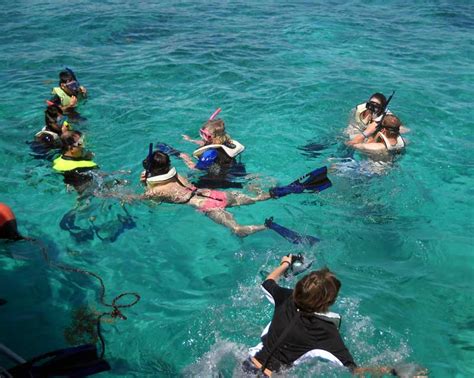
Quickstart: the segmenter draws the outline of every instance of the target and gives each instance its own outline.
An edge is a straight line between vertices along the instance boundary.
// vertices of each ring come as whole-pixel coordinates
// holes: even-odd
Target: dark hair
[[[63,115],[63,112],[59,106],[52,104],[54,105],[48,105],[48,106],[45,111],[45,125],[48,127],[52,128],[57,122],[57,118],[59,115]]]
[[[369,100],[373,98],[377,99],[381,104],[382,107],[385,107],[387,100],[385,96],[381,93],[377,93],[379,92],[372,94],[369,99]]]
[[[168,173],[170,169],[170,159],[167,154],[160,151],[154,151],[149,162],[149,157],[145,158],[142,163],[144,168],[149,170],[152,176],[160,175]]]
[[[83,134],[79,131],[73,130],[75,131],[68,131],[64,133],[61,135],[61,139],[63,146],[63,153],[67,151],[71,147],[73,147],[76,143],[77,142],[75,137],[77,136],[80,138]]]
[[[386,133],[388,137],[394,137],[394,138],[398,137],[401,124],[401,122],[399,118],[392,114],[387,114],[384,118],[382,124],[382,128],[386,130]]]
[[[334,304],[341,286],[340,282],[332,272],[327,267],[320,270],[311,272],[311,273],[301,279],[296,285],[293,294],[293,299],[296,305],[301,311],[309,313],[316,312],[324,313],[328,311],[330,305]]]
[[[66,71],[61,71],[59,75],[59,85],[63,83],[66,83],[70,81],[76,80],[76,78],[70,71],[64,70]]]

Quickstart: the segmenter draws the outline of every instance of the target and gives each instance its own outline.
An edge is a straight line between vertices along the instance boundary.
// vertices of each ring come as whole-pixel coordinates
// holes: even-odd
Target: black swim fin
[[[294,244],[306,244],[310,246],[314,245],[321,240],[317,238],[309,235],[303,235],[282,226],[278,224],[273,221],[273,217],[269,217],[271,218],[266,219],[264,224],[268,228],[273,230],[290,242]]]
[[[286,186],[278,187],[273,188],[269,191],[272,198],[278,198],[294,193],[301,193],[307,191],[320,192],[332,186],[331,182],[327,176],[327,167],[325,166],[314,170],[296,180],[290,184]]]
[[[8,371],[13,377],[44,377],[57,376],[82,377],[91,375],[110,370],[110,366],[107,361],[99,357],[96,346],[92,344],[86,344],[80,346],[57,350],[43,354],[13,368]],[[48,360],[41,364],[40,363],[42,360]]]

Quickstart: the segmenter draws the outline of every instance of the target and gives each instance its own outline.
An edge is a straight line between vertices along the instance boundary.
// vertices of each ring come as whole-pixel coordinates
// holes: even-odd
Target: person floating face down
[[[35,142],[39,144],[44,148],[49,149],[62,147],[61,136],[64,133],[70,130],[71,128],[68,122],[68,117],[64,115],[60,106],[51,101],[47,101],[47,107],[45,110],[45,125],[42,130],[35,135]]]
[[[186,154],[181,154],[180,156],[189,168],[202,170],[208,172],[195,183],[197,187],[228,188],[242,188],[242,184],[237,182],[232,182],[232,179],[242,177],[246,175],[245,167],[243,163],[237,161],[236,158],[244,151],[245,147],[237,141],[232,139],[226,132],[225,128],[225,124],[222,119],[208,120],[200,129],[201,141],[197,141],[201,147],[193,152],[194,157],[198,159],[196,163]],[[184,136],[186,140],[196,142],[188,137]]]
[[[369,154],[373,154],[400,153],[405,147],[405,142],[400,133],[401,122],[397,117],[392,114],[388,114],[383,119],[382,123],[376,129],[373,136],[364,139],[356,137],[346,143],[347,145],[353,148]]]
[[[386,367],[376,367],[358,368],[351,354],[345,345],[339,333],[340,316],[328,310],[335,303],[341,284],[333,272],[326,268],[311,272],[298,281],[294,290],[281,287],[276,283],[291,265],[292,255],[282,257],[279,267],[267,276],[261,286],[266,296],[275,307],[272,321],[265,329],[261,337],[261,343],[250,349],[250,356],[242,363],[242,369],[249,374],[263,376],[270,376],[274,373],[314,358],[327,360],[339,366],[345,366],[354,374],[393,374],[393,369]]]
[[[155,151],[151,156],[146,158],[143,162],[143,167],[148,171],[149,176],[145,177],[145,173],[142,173],[141,179],[146,185],[146,193],[142,196],[129,196],[128,199],[155,199],[164,202],[189,205],[194,207],[214,221],[227,227],[238,236],[243,237],[266,229],[266,225],[240,225],[235,221],[234,216],[225,208],[252,204],[259,201],[263,201],[271,198],[270,193],[263,193],[255,197],[251,197],[240,192],[230,191],[222,191],[207,189],[198,189],[182,176],[177,173],[175,168],[171,166],[170,160],[168,155],[160,151]]]
[[[80,194],[84,191],[92,180],[93,178],[89,171],[99,168],[97,164],[92,160],[94,155],[90,151],[86,151],[84,147],[84,141],[83,134],[78,131],[67,131],[61,135],[62,147],[62,154],[53,161],[53,168],[54,170],[63,174],[65,183],[73,186]]]
[[[74,73],[71,69],[67,69],[60,72],[59,77],[59,86],[52,89],[52,95],[58,97],[60,101],[60,106],[62,110],[66,113],[74,113],[74,108],[76,107],[79,98],[83,98],[87,96],[87,92],[86,88],[80,85]]]

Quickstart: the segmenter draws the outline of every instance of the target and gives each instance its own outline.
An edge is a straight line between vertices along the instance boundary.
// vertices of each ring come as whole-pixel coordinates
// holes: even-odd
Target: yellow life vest
[[[53,161],[53,169],[59,172],[65,172],[72,171],[76,169],[87,168],[96,168],[99,166],[91,160],[74,160],[64,159],[61,155]]]

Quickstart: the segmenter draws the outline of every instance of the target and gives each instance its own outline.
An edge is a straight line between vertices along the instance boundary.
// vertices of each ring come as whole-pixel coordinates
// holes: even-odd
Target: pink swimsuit
[[[228,203],[227,199],[227,195],[225,192],[212,190],[208,195],[203,195],[198,193],[198,195],[203,197],[207,197],[203,204],[199,207],[199,211],[204,212],[210,211],[218,209],[222,209],[226,207]]]

